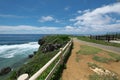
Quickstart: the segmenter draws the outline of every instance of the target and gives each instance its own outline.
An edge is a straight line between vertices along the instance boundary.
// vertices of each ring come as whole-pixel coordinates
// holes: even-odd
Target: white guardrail
[[[65,46],[64,48],[60,48],[60,51],[50,60],[41,68],[32,76],[31,75],[30,79],[28,74],[23,74],[20,76],[19,76],[17,80],[35,80],[49,67],[60,55],[60,60],[59,58],[58,63],[57,61],[55,65],[50,72],[45,79],[46,80],[50,80],[50,79],[52,76],[55,70],[58,66],[60,64],[62,64],[60,63],[64,61],[62,61],[65,56],[67,51],[68,51],[71,46],[72,42],[72,40],[70,40]]]

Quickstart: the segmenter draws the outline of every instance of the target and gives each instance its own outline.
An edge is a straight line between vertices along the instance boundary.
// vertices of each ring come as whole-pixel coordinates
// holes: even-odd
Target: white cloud
[[[51,16],[42,16],[39,21],[39,22],[43,22],[52,21],[56,20]]]
[[[66,11],[67,11],[71,8],[68,6],[63,9]]]
[[[120,20],[118,16],[120,15],[120,3],[116,3],[114,4],[103,6],[99,8],[97,8],[93,10],[88,10],[90,9],[82,11],[82,14],[78,14],[80,15],[75,17],[76,18],[70,19],[71,23],[73,23],[73,25],[72,26],[68,25],[64,26],[66,27],[48,26],[40,26],[42,27],[34,26],[25,25],[11,26],[0,26],[0,34],[14,34],[12,33],[21,34],[66,34],[64,33],[71,34],[83,34],[98,33],[115,32],[120,32]],[[51,21],[58,22],[60,21],[51,16],[42,16],[40,20],[38,21],[42,22]],[[114,15],[111,14],[115,13],[114,14]]]
[[[80,10],[78,10],[77,13],[82,13],[82,11]]]
[[[83,13],[86,13],[90,11],[90,9],[86,9],[88,10],[84,10]]]
[[[87,9],[83,11],[81,10],[79,10],[76,12],[80,14],[81,13],[86,13],[90,11],[90,9]]]
[[[87,32],[85,33],[90,32],[97,32],[101,31],[101,32],[105,31],[105,32],[109,31],[107,32],[112,31],[119,31],[120,33],[120,27],[117,26],[120,26],[119,20],[116,20],[116,16],[115,15],[120,15],[120,3],[113,3],[115,4],[108,5],[98,8],[97,8],[93,10],[92,11],[88,9],[89,10],[85,10],[81,12],[84,13],[80,15],[75,18],[69,20],[70,22],[71,20],[76,28],[77,26],[79,30],[80,28],[82,32],[83,30]],[[112,14],[114,13],[114,17]]]
[[[7,18],[25,18],[27,16],[20,16],[7,14],[0,14],[0,17]]]
[[[30,34],[34,33],[34,34],[38,33],[43,34],[48,34],[46,33],[51,34],[55,32],[58,31],[59,28],[57,27],[51,27],[45,26],[39,27],[35,26],[23,25],[19,25],[17,26],[0,26],[0,34]]]
[[[45,22],[54,21],[54,22],[59,23],[60,21],[60,20],[53,18],[55,17],[49,16],[43,16],[37,21],[41,22]]]
[[[65,26],[66,30],[74,30],[74,27],[70,26]]]
[[[120,23],[120,20],[116,20],[116,23]]]
[[[60,27],[56,27],[44,26],[40,27],[36,26],[22,25],[17,25],[19,26],[0,26],[0,34],[76,34],[80,32],[80,29],[78,29],[74,27],[70,26]]]
[[[55,19],[56,24],[57,23],[60,23],[62,21]]]
[[[0,26],[0,34],[83,34],[95,32],[95,33],[106,32],[106,30],[108,31],[112,31],[110,32],[115,31],[113,32],[118,31],[120,31],[120,23],[117,24],[107,25],[106,25],[99,27],[95,26],[97,25],[92,26],[82,27],[81,26],[77,27],[69,26],[70,25],[63,27],[56,27],[44,26],[40,27],[36,26],[23,25],[13,26]]]

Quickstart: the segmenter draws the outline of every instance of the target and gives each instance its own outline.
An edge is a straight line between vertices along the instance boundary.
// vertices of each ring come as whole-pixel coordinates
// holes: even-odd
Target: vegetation
[[[42,75],[38,77],[37,80],[44,80],[49,73],[51,71],[55,64],[58,60],[57,58],[45,71],[41,74]]]
[[[100,44],[111,46],[120,47],[120,44],[116,43],[105,42],[104,40],[99,40],[91,39],[87,36],[77,36],[78,39],[85,41],[91,42],[95,43]]]
[[[76,62],[79,62],[80,60],[79,55],[76,55]]]
[[[95,73],[94,74],[89,76],[89,80],[119,80],[116,76],[106,75],[99,75]]]
[[[112,71],[110,74],[106,75],[102,74],[104,75],[102,75],[95,73],[91,75],[89,75],[89,80],[118,80],[118,79],[117,75],[113,75]],[[97,64],[89,62],[88,65],[90,67],[93,69],[98,68],[103,70],[104,72],[105,70],[105,69],[101,67],[100,68]]]
[[[120,61],[120,55],[114,53],[108,52],[106,52],[106,55],[108,55],[111,57],[107,57],[96,55],[97,54],[100,52],[104,51],[98,48],[93,47],[84,45],[82,45],[81,44],[80,49],[77,53],[77,54],[88,55],[93,55],[93,58],[92,59],[96,61],[104,63],[109,63],[107,62],[113,61],[117,62]],[[79,55],[76,56],[76,61],[79,62],[79,56],[78,58]],[[108,53],[109,54],[107,54],[107,53]]]
[[[94,63],[88,62],[88,66],[94,69],[96,67],[101,68],[99,66]]]
[[[81,54],[88,55],[96,54],[102,50],[94,47],[83,45],[79,48],[81,48],[77,53],[77,54]]]
[[[42,53],[41,48],[47,45],[44,44],[50,44],[48,43],[52,44],[56,43],[61,44],[63,44],[63,46],[70,40],[68,36],[64,35],[53,35],[51,36],[47,36],[43,38],[45,41],[45,43],[41,46],[40,47],[38,51],[32,59],[26,64],[25,64],[17,70],[15,71],[13,71],[13,72],[9,78],[9,79],[6,80],[14,80],[19,76],[24,73],[28,73],[29,75],[30,76],[31,76],[36,72],[43,66],[54,56],[55,56],[55,55],[59,50],[60,49],[56,50],[50,52]]]
[[[110,52],[106,52],[109,54],[105,54],[110,56],[111,57],[98,56],[94,55],[93,58],[93,60],[104,63],[109,63],[111,61],[115,61],[116,62],[120,61],[120,55],[115,53]]]
[[[120,55],[113,53],[109,52],[109,55],[114,59],[112,60],[119,61],[120,61]]]
[[[104,57],[97,56],[95,56],[94,55],[93,60],[104,63],[107,63],[113,59]]]

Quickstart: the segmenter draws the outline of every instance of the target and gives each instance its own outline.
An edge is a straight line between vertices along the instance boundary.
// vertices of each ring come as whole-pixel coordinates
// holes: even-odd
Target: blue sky
[[[18,0],[0,0],[0,34],[101,34],[109,32],[120,32],[120,4],[119,0],[75,0],[22,0],[24,1]]]

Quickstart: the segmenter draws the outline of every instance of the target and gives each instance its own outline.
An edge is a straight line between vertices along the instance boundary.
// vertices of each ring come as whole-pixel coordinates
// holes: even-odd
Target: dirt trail
[[[80,46],[83,45],[88,45],[84,43],[86,42],[82,42],[76,39],[73,39],[73,43],[74,45],[72,50],[71,55],[68,60],[66,64],[66,70],[65,68],[62,74],[62,80],[87,80],[89,79],[89,75],[93,74],[94,72],[91,70],[90,69],[88,66],[88,62],[92,62],[98,64],[96,65],[100,65],[100,66],[105,68],[106,69],[111,70],[115,72],[120,76],[120,69],[119,65],[120,67],[120,62],[112,62],[108,64],[104,63],[100,63],[92,59],[93,56],[91,55],[86,55],[76,54],[76,51],[77,53],[80,49]],[[101,52],[98,54],[97,55],[101,56],[108,57],[105,52]]]
[[[70,56],[66,65],[67,65],[67,67],[63,72],[62,76],[62,80],[88,80],[88,75],[91,75],[89,74],[93,72],[88,68],[88,67],[86,63],[88,62],[85,62],[90,60],[84,60],[80,61],[83,63],[81,65],[77,60],[76,56],[79,56],[75,53],[80,50],[80,46],[81,44],[75,40],[73,40],[73,44],[74,44],[71,56]],[[87,59],[89,59],[88,57]]]

